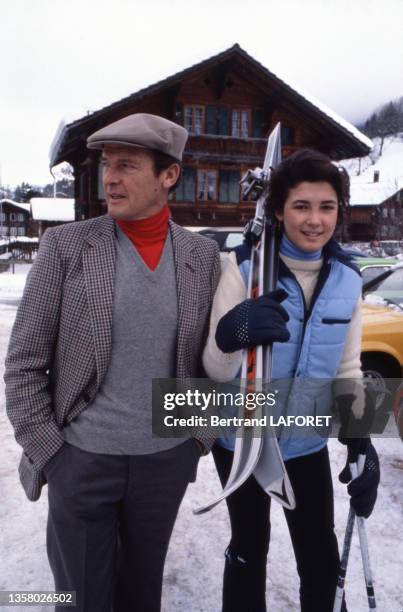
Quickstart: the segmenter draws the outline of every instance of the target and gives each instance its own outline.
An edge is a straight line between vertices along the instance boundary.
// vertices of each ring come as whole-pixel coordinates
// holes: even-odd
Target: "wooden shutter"
[[[229,182],[229,171],[227,170],[220,170],[219,179],[220,177],[219,199],[220,202],[228,202]]]
[[[263,126],[264,114],[262,110],[253,110],[252,117],[252,136],[255,138],[260,138],[264,137],[263,130]]]
[[[174,121],[179,124],[182,125],[183,125],[184,121],[183,106],[184,105],[180,103],[176,103],[175,108],[175,116]]]
[[[294,144],[295,136],[295,134],[294,129],[286,126],[282,126],[281,129],[281,144],[284,145],[290,145]]]
[[[196,173],[194,168],[186,168],[186,176],[184,183],[184,191],[185,201],[190,201],[194,203],[195,199]]]
[[[222,107],[218,109],[218,132],[216,132],[220,135],[228,135],[229,133],[229,109],[225,107]]]
[[[228,187],[228,201],[232,203],[239,203],[240,199],[240,190],[239,181],[240,179],[239,172],[235,170],[231,170],[227,173],[229,174]]]
[[[195,171],[193,168],[185,167],[184,166],[181,181],[178,187],[175,191],[176,201],[184,201],[195,202]]]
[[[205,131],[208,134],[216,134],[217,132],[217,107],[213,106],[207,106],[206,108]]]

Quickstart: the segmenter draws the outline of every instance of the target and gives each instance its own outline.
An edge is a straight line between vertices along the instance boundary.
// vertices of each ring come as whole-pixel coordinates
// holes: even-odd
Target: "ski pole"
[[[370,564],[368,544],[367,535],[365,527],[365,519],[362,517],[357,517],[358,532],[360,544],[366,588],[369,610],[376,610],[376,604],[373,581]],[[352,464],[350,468],[353,479],[359,475],[356,464]]]
[[[345,534],[341,559],[339,569],[333,612],[340,612],[343,600],[345,581],[349,556],[356,515],[354,509],[350,506]],[[348,464],[353,478],[357,477],[363,470],[365,462],[365,455],[359,454],[357,462]]]

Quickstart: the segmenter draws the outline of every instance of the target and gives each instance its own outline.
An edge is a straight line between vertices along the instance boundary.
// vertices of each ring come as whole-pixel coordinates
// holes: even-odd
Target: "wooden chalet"
[[[40,239],[47,228],[74,221],[75,219],[75,207],[73,198],[51,198],[35,197],[30,199],[32,218],[32,222],[35,228],[35,234]]]
[[[0,237],[9,237],[26,236],[29,234],[30,218],[30,204],[18,203],[6,198],[0,200]]]
[[[349,236],[351,240],[358,241],[402,240],[403,232],[403,183],[397,179],[393,181],[379,181],[379,174],[375,169],[374,174],[375,181],[371,183],[354,183],[354,178],[351,187],[351,198],[349,210]]]
[[[229,49],[63,127],[56,136],[51,151],[51,166],[67,160],[73,167],[75,178],[75,218],[79,220],[96,216],[104,213],[102,180],[98,152],[86,149],[86,139],[92,133],[108,124],[132,113],[145,112],[161,115],[186,127],[190,135],[184,154],[182,181],[171,198],[170,206],[174,220],[183,225],[202,225],[207,226],[242,225],[253,215],[254,203],[242,199],[238,182],[247,169],[262,165],[269,132],[279,120],[282,124],[282,145],[284,157],[302,146],[316,148],[336,160],[367,155],[371,147],[371,142],[346,121],[294,90],[236,44]]]

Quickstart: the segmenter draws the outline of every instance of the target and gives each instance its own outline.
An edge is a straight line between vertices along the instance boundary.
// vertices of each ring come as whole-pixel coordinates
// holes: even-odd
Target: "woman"
[[[337,379],[334,386],[340,409],[361,418],[366,404],[363,387],[353,381],[362,378],[360,359],[361,329],[360,297],[361,293],[361,277],[332,236],[349,196],[348,173],[336,167],[324,154],[308,150],[301,150],[284,160],[272,174],[270,186],[270,205],[282,227],[278,284],[276,291],[253,300],[245,300],[251,249],[245,245],[232,252],[223,273],[214,299],[209,336],[203,356],[204,367],[211,378],[221,381],[232,380],[241,366],[242,350],[251,346],[273,344],[273,379],[320,378]],[[300,596],[302,612],[332,612],[339,564],[339,554],[334,528],[333,492],[326,438],[318,436],[296,437],[280,435],[279,444],[296,499],[296,510],[285,510],[301,583]],[[227,499],[232,535],[226,554],[223,595],[223,612],[262,612],[266,611],[265,596],[266,565],[270,533],[270,499],[253,477]],[[374,505],[379,477],[379,464],[375,450],[368,439],[363,442],[352,439],[340,440],[347,444],[350,458],[360,444],[367,457],[363,475],[349,486],[353,506],[360,515],[369,516]],[[212,451],[222,484],[226,483],[232,463],[234,439],[219,439]],[[348,465],[342,473],[343,483],[351,480]]]

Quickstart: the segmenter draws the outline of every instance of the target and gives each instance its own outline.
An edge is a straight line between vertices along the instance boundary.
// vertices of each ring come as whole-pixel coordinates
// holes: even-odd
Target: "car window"
[[[395,290],[403,291],[403,268],[401,268],[392,272],[388,277],[382,280],[378,283],[376,283],[371,287],[371,291],[380,290],[386,290],[390,291]]]
[[[361,270],[361,274],[363,279],[363,282],[366,283],[375,278],[380,274],[381,274],[387,270],[388,270],[390,266],[384,266],[386,267],[378,266],[369,266]]]
[[[224,244],[223,246],[223,250],[231,250],[240,245],[243,243],[243,233],[239,232],[233,232],[228,234]]]

